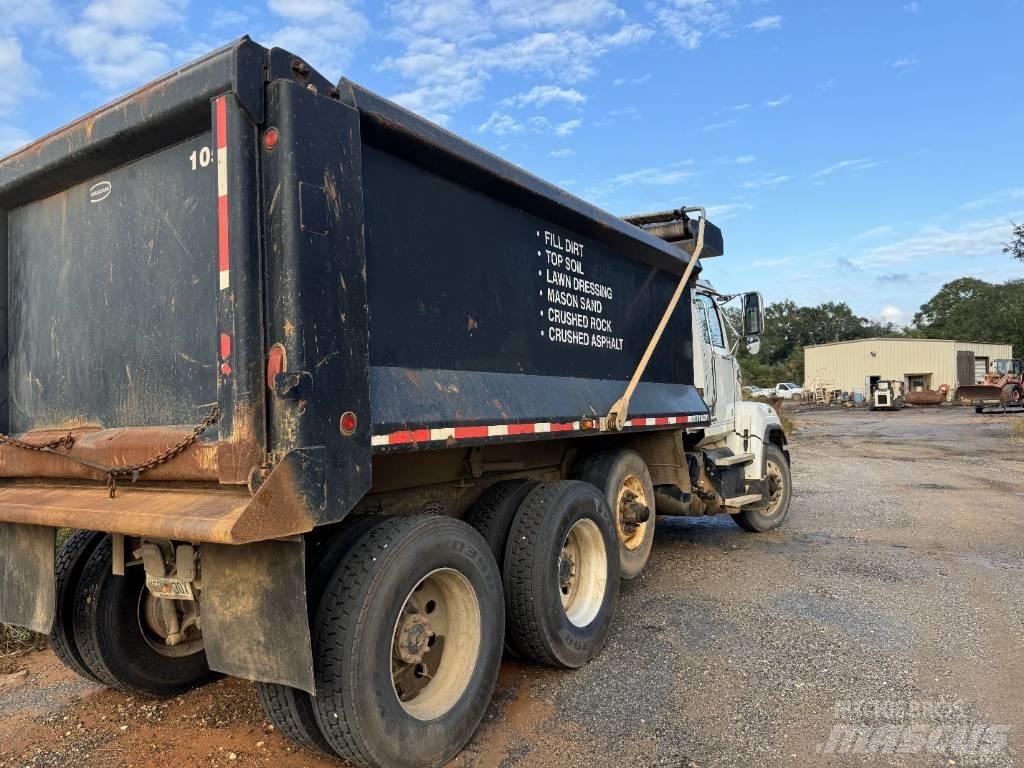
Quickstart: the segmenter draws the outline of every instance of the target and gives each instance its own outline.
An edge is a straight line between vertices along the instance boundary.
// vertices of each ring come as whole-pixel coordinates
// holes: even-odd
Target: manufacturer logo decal
[[[89,199],[91,203],[99,203],[105,200],[111,194],[112,186],[110,181],[102,181],[94,184],[89,188]]]

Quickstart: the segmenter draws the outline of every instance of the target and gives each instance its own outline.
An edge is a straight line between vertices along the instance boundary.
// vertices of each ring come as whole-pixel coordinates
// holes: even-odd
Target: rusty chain
[[[75,440],[70,431],[68,434],[45,443],[31,443],[0,433],[0,444],[8,444],[21,449],[43,452],[50,451],[62,445],[70,449],[74,444]]]
[[[131,476],[132,482],[136,482],[140,474],[172,459],[180,454],[196,441],[206,430],[219,419],[219,410],[215,404],[209,414],[193,428],[191,433],[174,445],[146,461],[109,467],[104,467],[87,460],[68,454],[55,454],[70,460],[104,472],[110,497],[115,499],[118,477]],[[55,449],[61,446],[71,448],[75,441],[70,432],[63,437],[44,443],[37,444],[25,442],[0,433],[0,444],[8,444],[22,449],[55,453]]]

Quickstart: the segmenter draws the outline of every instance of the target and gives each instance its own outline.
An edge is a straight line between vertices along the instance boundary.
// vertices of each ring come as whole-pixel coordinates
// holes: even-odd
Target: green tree
[[[1016,260],[1024,261],[1024,224],[1015,224],[1011,222],[1012,228],[1011,241],[1003,245],[1003,252],[1011,254]]]
[[[1015,357],[1024,357],[1024,280],[1012,280],[1005,283],[989,283],[975,278],[963,277],[946,284],[915,313],[910,335],[928,338],[940,338],[967,341],[1004,343],[1013,344]]]

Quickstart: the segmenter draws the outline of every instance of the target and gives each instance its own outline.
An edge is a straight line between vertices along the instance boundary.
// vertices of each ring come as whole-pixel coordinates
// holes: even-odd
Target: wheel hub
[[[647,497],[642,480],[637,475],[628,475],[624,480],[620,488],[617,499],[616,520],[616,527],[619,538],[625,548],[632,551],[638,549],[643,543],[651,516],[650,508],[652,502]]]
[[[571,556],[563,549],[558,566],[558,574],[560,586],[563,595],[567,595],[571,592],[575,571],[575,564]]]
[[[407,615],[400,625],[395,645],[395,650],[401,661],[407,664],[418,664],[422,662],[429,647],[429,642],[433,634],[430,629],[428,619],[422,614],[415,612]]]

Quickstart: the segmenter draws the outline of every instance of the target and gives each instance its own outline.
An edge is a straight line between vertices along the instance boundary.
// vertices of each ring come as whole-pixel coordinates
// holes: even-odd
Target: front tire
[[[500,575],[487,544],[478,533],[462,521],[435,515],[416,515],[385,520],[362,537],[340,563],[326,589],[315,623],[316,711],[321,731],[336,754],[356,765],[377,768],[420,768],[444,765],[460,751],[478,727],[494,689],[501,658],[504,624]]]
[[[762,509],[745,509],[732,516],[737,525],[750,532],[764,532],[775,528],[782,524],[788,513],[792,494],[792,483],[790,466],[781,448],[774,444],[765,444],[765,474],[768,481],[768,500]]]
[[[200,636],[187,636],[182,644],[171,647],[163,644],[154,610],[161,607],[148,601],[165,600],[150,596],[145,584],[145,571],[140,565],[127,568],[125,577],[112,574],[112,540],[108,535],[97,545],[84,566],[75,598],[74,637],[87,667],[105,684],[128,693],[160,697],[169,697],[185,692],[211,677]]]

